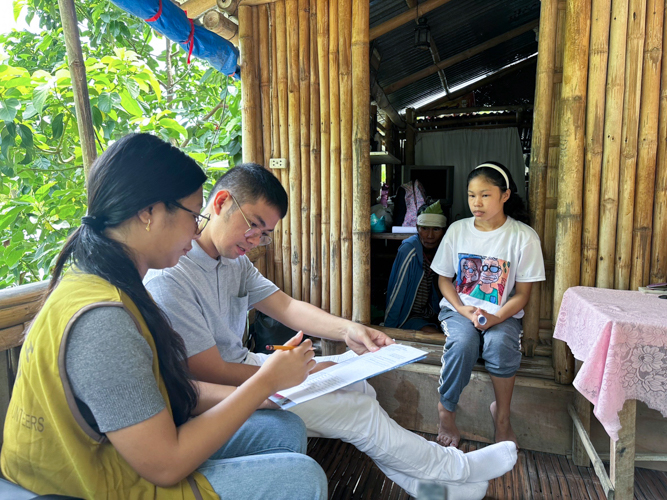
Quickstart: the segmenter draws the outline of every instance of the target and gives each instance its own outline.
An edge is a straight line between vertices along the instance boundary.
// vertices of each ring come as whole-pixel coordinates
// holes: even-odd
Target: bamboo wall
[[[664,0],[542,0],[532,153],[530,175],[530,209],[532,225],[541,237],[548,279],[531,299],[524,322],[525,338],[534,346],[555,322],[565,289],[577,285],[636,290],[639,286],[667,280],[667,66],[661,63],[667,37]],[[570,383],[574,375],[574,359],[563,342],[553,340],[553,358],[557,383]]]
[[[255,6],[239,6],[239,48],[241,53],[243,160],[268,165],[270,158],[287,158],[287,168],[273,171],[288,192],[290,202],[288,214],[276,229],[273,243],[268,250],[267,274],[291,297],[309,302],[335,314],[362,322],[370,322],[370,156],[369,3],[349,0],[278,0],[272,3]]]

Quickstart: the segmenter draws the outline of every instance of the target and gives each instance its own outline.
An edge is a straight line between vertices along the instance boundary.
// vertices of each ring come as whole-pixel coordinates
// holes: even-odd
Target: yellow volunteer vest
[[[105,499],[208,500],[218,498],[205,477],[196,472],[171,488],[159,487],[140,477],[128,463],[122,458],[104,436],[97,433],[85,422],[78,409],[65,372],[64,364],[66,339],[75,320],[86,311],[99,306],[123,307],[133,316],[138,328],[153,352],[152,368],[160,390],[171,412],[165,385],[160,375],[157,354],[152,336],[134,303],[123,293],[106,281],[93,275],[70,271],[63,278],[35,319],[22,348],[17,376],[4,427],[4,441],[0,458],[2,474],[8,479],[38,494],[54,493],[84,498]]]

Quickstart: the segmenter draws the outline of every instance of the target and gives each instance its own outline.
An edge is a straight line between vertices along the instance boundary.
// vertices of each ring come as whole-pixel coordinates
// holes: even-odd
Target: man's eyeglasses
[[[485,264],[485,265],[482,266],[482,270],[485,271],[489,271],[489,270],[494,273],[496,273],[500,271],[502,269],[498,266],[490,266]]]
[[[173,205],[193,215],[196,225],[195,234],[198,235],[202,233],[207,224],[210,220],[210,216],[201,214],[191,210],[185,207],[176,201],[172,201],[168,203]]]
[[[266,234],[262,232],[261,228],[257,227],[257,225],[252,223],[248,220],[234,196],[230,192],[230,196],[233,200],[244,219],[249,228],[244,235],[246,239],[255,237],[259,237],[259,242],[257,246],[264,246],[268,245],[272,242],[272,238]]]

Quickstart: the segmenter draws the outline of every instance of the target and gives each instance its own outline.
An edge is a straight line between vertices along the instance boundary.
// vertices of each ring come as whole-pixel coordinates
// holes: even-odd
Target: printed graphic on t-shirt
[[[509,274],[510,262],[494,257],[463,253],[458,253],[458,259],[459,263],[457,272],[456,289],[458,293],[482,300],[495,305],[500,305]]]

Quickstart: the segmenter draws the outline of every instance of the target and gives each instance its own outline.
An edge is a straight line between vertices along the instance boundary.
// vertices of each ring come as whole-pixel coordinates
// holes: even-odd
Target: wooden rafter
[[[429,37],[430,41],[430,46],[429,48],[434,64],[438,64],[441,60],[437,46],[437,45],[433,37]],[[447,94],[449,90],[444,70],[438,70],[438,74],[440,78],[443,88]],[[406,3],[410,9],[414,8],[418,6],[417,0],[406,0]],[[418,24],[418,18],[416,18],[414,23]]]
[[[374,48],[372,51],[370,59],[370,83],[372,99],[377,105],[380,110],[395,124],[400,128],[405,128],[406,124],[392,105],[388,99],[384,91],[377,81],[377,71],[378,71],[381,59],[381,55],[378,50]]]
[[[406,86],[429,76],[437,72],[460,62],[522,34],[533,29],[538,25],[538,21],[535,20],[530,22],[485,42],[453,56],[418,72],[402,79],[386,87],[385,88],[385,93],[390,94]]]
[[[449,2],[451,0],[427,0],[421,4],[400,14],[389,20],[375,27],[370,30],[370,39],[371,41],[413,20],[418,19],[425,14]]]

